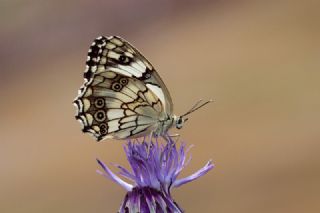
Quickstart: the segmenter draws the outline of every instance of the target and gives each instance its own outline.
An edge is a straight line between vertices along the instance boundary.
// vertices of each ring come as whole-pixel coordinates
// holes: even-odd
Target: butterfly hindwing
[[[83,125],[83,131],[91,133],[98,140],[109,138],[121,139],[141,136],[150,132],[154,129],[160,115],[163,110],[163,106],[159,98],[141,81],[109,70],[96,72],[91,79],[86,82],[83,87],[79,90],[79,94],[77,98],[74,102],[78,109],[78,112],[76,117]]]

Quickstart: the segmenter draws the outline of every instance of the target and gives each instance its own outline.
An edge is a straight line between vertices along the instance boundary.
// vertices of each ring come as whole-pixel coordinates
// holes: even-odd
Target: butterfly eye
[[[183,122],[182,116],[181,118],[180,116],[176,122],[176,127],[177,129],[181,129],[183,125],[184,121]]]
[[[119,62],[123,64],[128,64],[130,62],[130,58],[124,55],[121,55],[119,58]]]

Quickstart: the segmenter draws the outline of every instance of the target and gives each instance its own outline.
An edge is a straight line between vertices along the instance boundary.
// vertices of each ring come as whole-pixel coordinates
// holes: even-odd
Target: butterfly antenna
[[[197,107],[203,100],[201,99],[199,100],[193,105],[189,111],[190,111]]]
[[[209,103],[213,101],[214,100],[209,100],[201,104],[199,104],[203,101],[202,100],[201,98],[200,100],[196,102],[190,110],[185,113],[186,114],[181,115],[181,117],[183,117],[201,108]]]

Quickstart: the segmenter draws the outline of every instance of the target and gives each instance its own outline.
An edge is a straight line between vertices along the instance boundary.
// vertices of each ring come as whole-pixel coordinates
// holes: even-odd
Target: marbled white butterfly
[[[76,117],[83,125],[83,132],[90,132],[98,141],[109,138],[120,139],[136,138],[147,135],[156,136],[165,136],[169,128],[174,126],[180,130],[187,119],[185,116],[205,105],[211,101],[200,104],[201,101],[197,102],[188,112],[180,116],[173,115],[173,104],[168,90],[160,77],[148,60],[135,48],[122,38],[115,36],[106,37],[101,36],[94,40],[88,52],[84,77],[85,81],[83,85],[80,89],[74,103],[77,108],[77,113]]]

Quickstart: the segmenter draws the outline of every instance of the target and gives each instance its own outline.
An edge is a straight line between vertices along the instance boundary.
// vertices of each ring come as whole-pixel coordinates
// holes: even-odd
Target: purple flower
[[[127,144],[124,148],[126,154],[132,170],[131,172],[119,165],[115,165],[120,169],[119,174],[131,182],[131,184],[123,180],[109,169],[104,163],[99,160],[97,160],[104,171],[97,170],[98,173],[115,182],[127,190],[127,193],[121,205],[119,212],[122,213],[152,213],[150,212],[161,213],[179,213],[183,211],[173,199],[170,193],[171,188],[180,186],[196,179],[202,176],[212,169],[214,166],[210,160],[205,166],[191,175],[187,177],[179,179],[177,178],[182,170],[190,161],[191,157],[186,160],[186,156],[190,148],[186,150],[186,146],[183,142],[178,149],[173,140],[169,137],[167,143],[163,144],[156,141],[150,144],[144,141],[142,142],[129,140]]]

